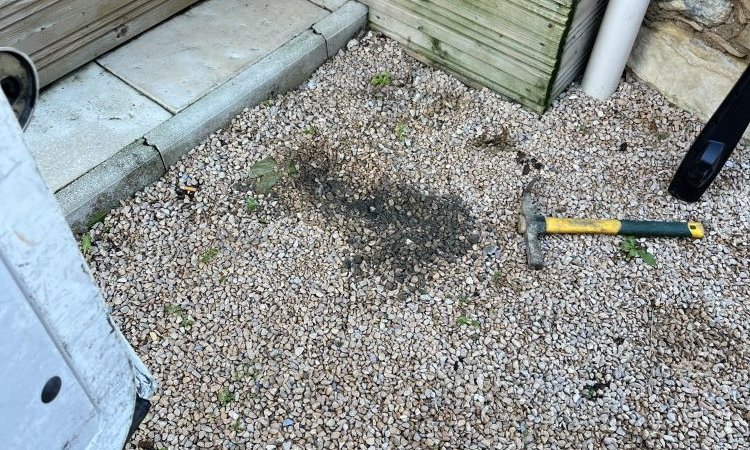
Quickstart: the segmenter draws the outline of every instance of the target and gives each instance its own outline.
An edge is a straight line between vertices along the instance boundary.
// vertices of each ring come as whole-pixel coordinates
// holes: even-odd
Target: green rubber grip
[[[677,222],[647,221],[621,220],[621,227],[618,233],[620,235],[640,237],[686,237],[699,238],[703,237],[703,228],[699,223],[693,222]]]

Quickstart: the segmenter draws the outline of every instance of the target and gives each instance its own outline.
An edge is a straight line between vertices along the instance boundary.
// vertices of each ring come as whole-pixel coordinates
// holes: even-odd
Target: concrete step
[[[42,92],[38,108],[24,137],[49,187],[56,195],[66,217],[76,232],[87,228],[91,216],[101,216],[123,199],[154,182],[189,150],[212,132],[225,125],[239,112],[272,96],[296,87],[331,56],[335,55],[367,22],[367,8],[356,1],[328,0],[281,0],[270,2],[263,0],[207,0],[69,75]]]

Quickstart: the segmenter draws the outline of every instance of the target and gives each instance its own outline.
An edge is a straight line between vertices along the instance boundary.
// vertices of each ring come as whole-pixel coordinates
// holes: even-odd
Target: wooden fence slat
[[[552,96],[557,94],[579,75],[587,57],[605,0],[362,0],[370,9],[370,25],[397,39],[421,60],[437,64],[473,85],[484,85],[519,102],[537,112],[545,111]]]

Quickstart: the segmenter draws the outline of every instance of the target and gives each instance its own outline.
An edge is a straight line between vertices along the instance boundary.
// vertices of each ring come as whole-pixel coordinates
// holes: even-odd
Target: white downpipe
[[[582,87],[587,94],[601,100],[606,99],[616,90],[649,4],[649,0],[610,0],[608,5],[583,78]]]

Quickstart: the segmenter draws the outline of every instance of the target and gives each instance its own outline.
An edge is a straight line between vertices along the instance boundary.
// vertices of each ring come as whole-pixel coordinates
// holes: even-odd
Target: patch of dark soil
[[[419,288],[430,270],[443,262],[455,261],[471,249],[470,235],[474,227],[474,221],[462,199],[455,196],[444,196],[421,192],[410,185],[398,183],[383,183],[365,189],[364,195],[358,183],[335,176],[328,170],[303,161],[300,165],[300,173],[296,183],[306,197],[341,227],[342,223],[352,250],[344,267],[356,276],[363,276],[368,273],[381,276],[388,289],[407,284],[407,290]]]

